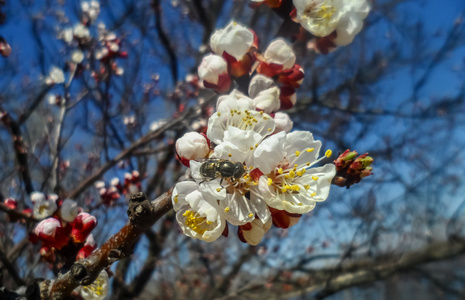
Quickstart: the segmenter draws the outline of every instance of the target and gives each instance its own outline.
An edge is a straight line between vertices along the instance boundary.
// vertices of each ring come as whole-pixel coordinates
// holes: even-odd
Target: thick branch
[[[46,298],[55,300],[60,299],[66,299],[78,285],[87,285],[91,283],[95,280],[102,270],[109,266],[114,262],[131,254],[135,243],[143,233],[172,208],[171,197],[171,190],[151,202],[147,200],[144,194],[140,193],[132,197],[129,206],[128,212],[130,221],[117,233],[106,242],[101,248],[94,252],[88,257],[75,263],[67,273],[60,275],[56,280],[51,288],[47,292],[48,294]]]

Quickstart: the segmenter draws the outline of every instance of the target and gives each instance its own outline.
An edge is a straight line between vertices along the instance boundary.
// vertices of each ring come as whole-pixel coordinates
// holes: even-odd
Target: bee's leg
[[[222,183],[224,178],[222,177],[220,181],[220,185],[222,186]]]

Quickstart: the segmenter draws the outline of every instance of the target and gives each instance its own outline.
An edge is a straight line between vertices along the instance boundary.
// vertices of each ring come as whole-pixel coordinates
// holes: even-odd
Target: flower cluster
[[[176,142],[177,157],[186,165],[190,167],[193,181],[180,182],[175,186],[172,196],[172,200],[177,220],[185,235],[210,242],[228,233],[228,223],[237,227],[240,240],[256,246],[273,223],[276,227],[287,228],[295,224],[301,215],[314,209],[316,202],[324,201],[328,197],[331,181],[336,172],[334,164],[315,166],[323,159],[331,156],[331,151],[327,150],[324,156],[320,157],[321,142],[314,139],[310,132],[300,131],[290,132],[293,124],[288,115],[277,110],[283,109],[283,101],[279,98],[280,91],[273,79],[262,74],[258,74],[251,80],[248,97],[237,90],[218,98],[215,112],[208,120],[207,130],[206,134],[194,132],[187,133]],[[271,44],[259,63],[259,68],[266,74],[277,78],[289,76],[295,66],[295,56],[292,51],[282,51],[278,49],[290,49],[283,40],[277,40]],[[287,83],[301,81],[287,77]],[[227,26],[241,26],[236,24]]]
[[[81,212],[70,222],[67,222],[62,219],[54,217],[48,218],[37,224],[34,230],[34,233],[30,235],[30,240],[33,242],[41,241],[42,243],[40,253],[43,258],[52,264],[56,259],[55,252],[65,251],[65,257],[69,254],[64,249],[69,246],[67,250],[80,249],[78,253],[74,253],[76,259],[87,257],[96,247],[96,244],[90,232],[97,226],[97,219],[93,216],[85,212]]]
[[[71,48],[69,62],[71,70],[76,72],[74,76],[78,76],[86,69],[91,69],[90,64],[84,60],[94,55],[94,58],[102,63],[97,71],[92,72],[92,76],[98,83],[111,74],[121,76],[124,72],[123,68],[116,63],[115,58],[127,58],[128,52],[121,50],[122,41],[112,32],[108,31],[103,23],[94,24],[100,13],[100,5],[98,1],[83,1],[81,4],[81,18],[80,22],[71,27],[63,29],[57,37],[61,39]],[[47,82],[51,84],[55,82],[49,79]],[[97,36],[94,32],[97,31]]]
[[[249,96],[253,98],[255,102],[260,102],[257,108],[269,114],[281,109],[289,109],[294,105],[296,100],[295,89],[299,87],[304,77],[303,69],[295,63],[296,57],[291,47],[282,39],[277,39],[271,42],[263,54],[258,52],[258,40],[253,31],[232,21],[226,28],[218,30],[211,36],[210,47],[214,53],[204,57],[198,69],[199,77],[206,88],[211,88],[220,93],[224,93],[230,90],[232,83],[231,79],[255,73],[251,80],[249,87]]]
[[[101,199],[102,203],[106,206],[111,206],[124,194],[128,199],[132,195],[137,193],[141,191],[141,181],[142,179],[138,171],[135,170],[131,173],[125,173],[123,182],[121,185],[120,179],[116,177],[111,180],[109,186],[103,181],[97,181],[94,186],[98,189]]]

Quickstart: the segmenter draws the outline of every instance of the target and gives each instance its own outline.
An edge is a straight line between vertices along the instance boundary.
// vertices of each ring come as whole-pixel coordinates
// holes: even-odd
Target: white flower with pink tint
[[[264,175],[260,176],[257,192],[261,194],[270,207],[280,210],[284,210],[290,213],[301,214],[306,213],[313,209],[317,202],[324,201],[328,196],[332,179],[335,175],[336,170],[334,164],[327,164],[321,167],[311,168],[317,163],[326,157],[332,156],[329,149],[322,158],[318,158],[321,145],[321,141],[315,141],[311,133],[303,131],[296,131],[288,134],[281,132],[271,136],[265,140],[259,145],[254,153],[254,163]]]
[[[186,235],[193,238],[211,242],[219,238],[225,229],[226,222],[216,200],[205,199],[201,192],[198,190],[199,186],[193,182],[181,182],[176,185],[172,195],[173,206],[176,212],[176,218],[181,228]]]
[[[87,213],[83,212],[76,217],[71,225],[72,226],[71,235],[70,235],[75,243],[83,243],[92,230],[97,226],[97,219],[93,216]]]
[[[47,218],[36,225],[34,232],[38,239],[42,241],[44,246],[49,247],[53,247],[57,249],[61,249],[64,246],[68,244],[69,236],[69,227],[63,227],[61,222],[54,218]]]
[[[296,59],[294,52],[290,46],[284,40],[279,38],[270,43],[265,52],[264,57],[267,63],[271,64],[282,65],[282,69],[285,70],[291,69],[294,66]]]
[[[243,26],[235,22],[231,22],[224,29],[220,29],[216,31],[212,36],[210,40],[210,46],[213,52],[221,56],[225,52],[236,59],[239,62],[243,57],[248,52],[254,41],[254,35],[250,30]]]
[[[42,193],[38,192],[35,192],[31,193],[31,201],[32,201],[34,205],[33,210],[33,216],[38,219],[44,219],[48,217],[53,215],[57,209],[57,205],[56,202],[57,198],[53,197],[49,197],[49,199],[46,199],[45,195]]]
[[[330,35],[331,33],[336,32],[336,36],[335,44],[341,46],[351,43],[356,34],[359,33],[363,25],[363,21],[367,16],[370,10],[370,6],[367,0],[353,0],[349,1],[341,0],[293,0],[297,15],[297,19],[301,26],[314,35],[320,37],[325,37]]]
[[[228,66],[226,61],[223,57],[216,55],[210,54],[212,55],[205,56],[202,61],[198,68],[198,74],[200,79],[202,80],[205,87],[215,89],[219,93],[223,93],[229,90],[231,85],[231,81],[230,77],[228,73]]]
[[[189,132],[182,137],[176,141],[176,152],[180,159],[189,161],[192,160],[196,160],[203,159],[207,157],[210,151],[210,147],[207,138],[203,135],[196,132]]]

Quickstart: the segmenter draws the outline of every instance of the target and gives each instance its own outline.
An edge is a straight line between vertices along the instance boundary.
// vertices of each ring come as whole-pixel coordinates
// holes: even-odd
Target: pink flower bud
[[[14,209],[13,210],[17,209],[18,205],[16,201],[12,198],[8,198],[4,200],[4,205],[10,209]]]
[[[87,237],[90,233],[97,225],[97,219],[93,216],[87,213],[83,212],[82,212],[75,218],[73,223],[72,224],[71,236],[75,244],[76,243],[81,243],[85,241]]]
[[[59,250],[68,243],[69,237],[69,227],[63,227],[60,221],[54,218],[48,218],[38,223],[34,230],[34,232],[38,239],[42,241],[45,245],[49,247],[53,247]]]
[[[184,136],[177,140],[176,145],[176,152],[178,156],[185,165],[189,167],[189,164],[186,165],[186,161],[202,159],[207,157],[210,151],[209,142],[205,136],[196,132],[188,132]]]
[[[77,255],[76,260],[82,259],[88,257],[97,247],[97,245],[94,239],[92,234],[91,234],[87,237],[86,241],[84,245],[79,251]]]
[[[284,85],[289,86],[294,88],[298,88],[301,84],[303,82],[304,76],[304,72],[301,66],[297,64],[295,64],[291,69],[287,71],[282,73],[279,77],[278,81]]]
[[[228,71],[228,66],[226,60],[220,56],[211,54],[212,55],[205,56],[202,61],[198,68],[198,74],[200,79],[202,80],[205,87],[215,89],[218,93],[222,93],[227,92],[230,88],[231,84],[231,80]]]

